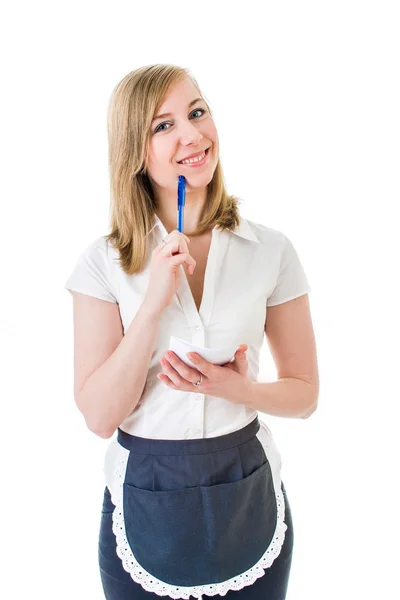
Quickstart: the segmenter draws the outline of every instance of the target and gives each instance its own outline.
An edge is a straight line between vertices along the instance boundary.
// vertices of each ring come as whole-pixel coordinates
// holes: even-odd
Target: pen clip
[[[178,181],[178,206],[177,215],[178,213],[177,222],[178,220],[177,226],[177,230],[183,233],[183,215],[185,203],[185,199],[186,181],[184,176],[179,176]]]
[[[186,181],[184,176],[180,175],[178,179],[178,209],[182,206],[186,205],[185,204],[185,197]]]

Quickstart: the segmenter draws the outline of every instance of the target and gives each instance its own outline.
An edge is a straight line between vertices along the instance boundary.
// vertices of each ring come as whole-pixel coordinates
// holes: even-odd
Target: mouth
[[[185,167],[195,167],[203,165],[208,161],[208,159],[210,147],[205,150],[203,158],[199,161],[197,157],[192,159],[188,159],[187,161],[181,161],[176,164],[178,164]]]

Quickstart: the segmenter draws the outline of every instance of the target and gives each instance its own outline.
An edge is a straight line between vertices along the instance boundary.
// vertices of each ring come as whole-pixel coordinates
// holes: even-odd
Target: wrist
[[[254,388],[255,382],[250,379],[247,379],[246,394],[245,399],[246,397],[246,405],[251,406],[252,404],[254,392]]]
[[[254,387],[253,382],[248,378],[243,376],[240,384],[236,385],[234,390],[229,398],[225,398],[234,403],[241,404],[247,406],[251,406],[251,402],[253,397]]]
[[[246,378],[244,383],[243,404],[247,406],[252,407],[252,404],[254,392],[254,382],[248,378]]]
[[[140,307],[140,312],[148,318],[157,320],[161,318],[162,314],[162,312],[160,309],[154,308],[144,300]]]

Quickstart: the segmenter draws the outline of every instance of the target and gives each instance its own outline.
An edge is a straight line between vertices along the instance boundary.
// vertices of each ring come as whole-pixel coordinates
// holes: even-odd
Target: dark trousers
[[[160,598],[157,594],[144,590],[140,584],[136,583],[124,569],[121,561],[116,552],[116,542],[115,535],[112,530],[112,513],[114,508],[109,491],[105,488],[99,536],[98,555],[101,579],[106,600],[155,600]],[[263,576],[257,579],[255,583],[235,591],[231,590],[223,597],[227,600],[284,600],[286,596],[292,559],[292,552],[294,539],[292,517],[291,511],[285,488],[282,481],[282,489],[285,501],[285,522],[287,526],[284,543],[279,555],[265,572]],[[203,595],[203,599],[207,600],[212,597]]]

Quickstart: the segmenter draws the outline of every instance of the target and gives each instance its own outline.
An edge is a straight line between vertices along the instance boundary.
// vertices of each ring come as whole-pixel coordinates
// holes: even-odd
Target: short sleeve
[[[312,291],[303,267],[297,252],[289,238],[283,233],[283,246],[281,251],[280,266],[279,272],[274,290],[267,300],[267,307],[277,305],[293,299]]]
[[[118,303],[115,292],[110,280],[110,272],[108,260],[108,255],[105,240],[101,238],[85,249],[79,257],[75,267],[63,287],[72,293],[74,291],[98,298],[109,302]]]

